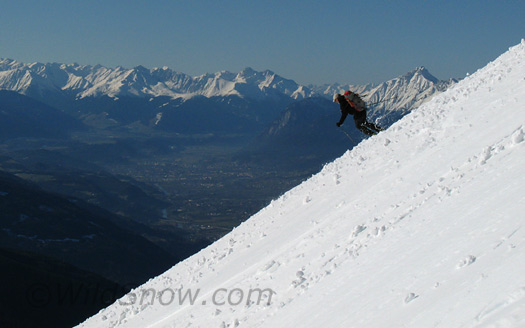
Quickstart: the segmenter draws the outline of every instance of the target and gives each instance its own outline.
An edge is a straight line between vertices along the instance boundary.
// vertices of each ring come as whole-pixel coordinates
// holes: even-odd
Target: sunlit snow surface
[[[525,123],[525,40],[497,59],[422,106],[379,135],[369,139],[324,168],[321,172],[276,200],[219,241],[147,283],[83,323],[80,327],[412,327],[525,327]],[[275,291],[270,302],[233,304],[256,288]],[[196,292],[200,292],[194,304],[179,305],[177,293]],[[146,290],[156,293],[154,298],[144,297]]]

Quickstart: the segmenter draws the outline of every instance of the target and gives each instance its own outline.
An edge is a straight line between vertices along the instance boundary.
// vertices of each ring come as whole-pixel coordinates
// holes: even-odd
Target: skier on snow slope
[[[341,119],[335,124],[339,127],[342,125],[349,113],[353,116],[356,126],[360,131],[369,136],[374,135],[378,133],[383,130],[382,128],[373,123],[366,121],[366,106],[364,102],[359,95],[348,90],[344,94],[344,96],[340,94],[336,94],[333,101],[339,103],[341,111]]]

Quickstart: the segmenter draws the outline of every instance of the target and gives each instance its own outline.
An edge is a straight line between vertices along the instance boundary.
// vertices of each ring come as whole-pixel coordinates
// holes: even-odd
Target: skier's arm
[[[341,117],[339,121],[339,122],[336,123],[337,126],[341,126],[344,122],[347,116],[348,116],[348,112],[344,111],[342,111]]]

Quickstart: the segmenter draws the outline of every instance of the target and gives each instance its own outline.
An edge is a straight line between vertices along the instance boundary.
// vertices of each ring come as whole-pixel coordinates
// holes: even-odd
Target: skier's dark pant
[[[369,136],[376,134],[382,130],[381,128],[374,124],[366,120],[366,110],[364,111],[358,112],[354,115],[354,119],[356,127],[359,130],[365,134]]]

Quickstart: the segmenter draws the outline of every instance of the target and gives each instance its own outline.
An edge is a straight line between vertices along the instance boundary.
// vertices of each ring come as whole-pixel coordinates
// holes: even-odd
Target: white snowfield
[[[348,327],[444,327],[525,327],[525,39],[499,58],[426,103],[384,132],[361,143],[305,182],[288,192],[212,245],[145,284],[83,323],[79,327]]]

